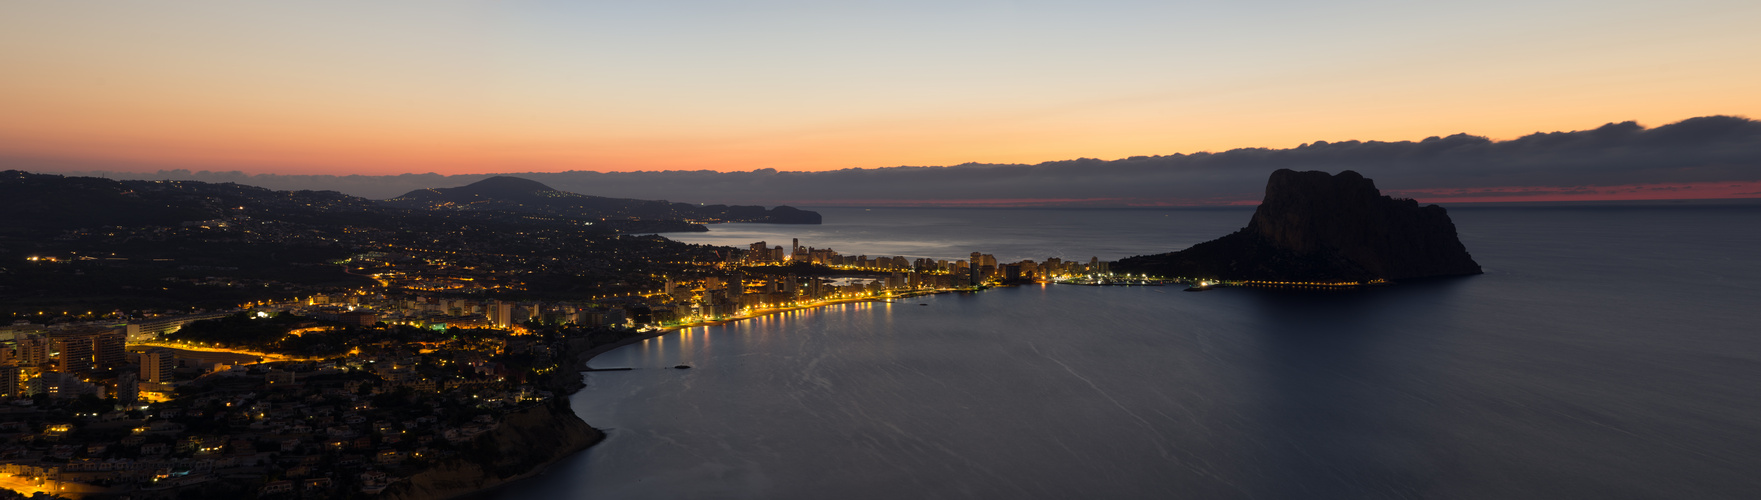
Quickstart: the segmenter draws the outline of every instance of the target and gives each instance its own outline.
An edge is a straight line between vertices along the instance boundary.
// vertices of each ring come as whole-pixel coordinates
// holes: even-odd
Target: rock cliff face
[[[1172,276],[1234,280],[1349,282],[1379,279],[1396,280],[1437,276],[1480,274],[1481,270],[1458,239],[1455,227],[1444,208],[1435,205],[1421,206],[1415,201],[1382,196],[1371,180],[1349,170],[1333,175],[1317,171],[1303,172],[1281,169],[1270,175],[1264,200],[1246,227],[1234,233],[1178,252],[1123,259],[1113,268],[1117,271]]]
[[[472,443],[475,453],[449,459],[394,485],[382,494],[383,498],[404,500],[453,498],[540,473],[549,463],[595,444],[605,437],[602,432],[589,426],[574,414],[563,398],[556,404],[542,405],[507,414],[496,429],[479,436]]]

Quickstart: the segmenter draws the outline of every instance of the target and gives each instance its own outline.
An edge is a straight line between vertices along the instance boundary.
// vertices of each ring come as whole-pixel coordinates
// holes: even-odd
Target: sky
[[[0,2],[0,154],[56,165],[106,165],[117,172],[180,168],[291,174],[467,173],[582,170],[818,170],[968,163],[1016,163],[1293,146],[1319,140],[1407,140],[1464,132],[1498,139],[1633,120],[1650,127],[1704,115],[1761,116],[1761,3],[1749,1],[1609,2],[1043,2],[511,1],[105,2],[73,0]]]
[[[1505,141],[1464,134],[1410,141],[1318,141],[1291,148],[1244,148],[1215,153],[1138,156],[1115,160],[1081,159],[1024,164],[967,164],[931,167],[854,168],[822,171],[759,170],[719,172],[714,170],[611,172],[581,171],[508,173],[565,191],[602,196],[695,203],[755,205],[900,207],[1167,207],[1254,204],[1263,197],[1268,175],[1278,169],[1337,171],[1353,170],[1372,179],[1386,194],[1432,203],[1761,198],[1761,121],[1729,116],[1707,116],[1649,128],[1634,122],[1612,123],[1586,130],[1532,134]],[[493,174],[421,174],[375,175],[249,174],[239,171],[193,171],[179,168],[135,175],[105,171],[68,173],[117,179],[169,179],[235,183],[284,190],[332,190],[373,199],[387,199],[420,189],[460,186],[488,178]]]

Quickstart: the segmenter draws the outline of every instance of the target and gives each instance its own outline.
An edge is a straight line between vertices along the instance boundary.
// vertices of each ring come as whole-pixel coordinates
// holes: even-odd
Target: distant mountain
[[[680,203],[592,196],[557,190],[538,182],[516,177],[498,176],[460,187],[421,189],[381,202],[387,206],[409,209],[475,211],[490,210],[578,217],[593,217],[613,219],[664,220],[688,220],[698,222],[750,222],[792,224],[819,224],[821,220],[819,213],[781,206],[768,210],[761,206],[696,205]]]
[[[236,215],[272,213],[282,218],[308,218],[325,214],[354,214],[383,210],[371,201],[331,191],[280,191],[229,183],[211,183],[191,181],[122,181],[91,177],[73,177],[17,171],[5,171],[0,174],[0,228],[57,230],[84,227],[114,226],[170,225]]]
[[[1176,252],[1123,259],[1114,266],[1115,271],[1182,277],[1238,280],[1344,282],[1478,274],[1482,272],[1457,237],[1456,229],[1444,208],[1435,205],[1421,206],[1413,200],[1382,196],[1372,181],[1349,169],[1333,176],[1321,171],[1299,172],[1281,168],[1269,177],[1265,198],[1246,227],[1229,235]]]
[[[375,282],[341,265],[360,255],[372,255],[386,266],[398,261],[425,268],[439,255],[455,273],[475,274],[470,293],[512,293],[532,290],[593,295],[645,287],[644,277],[664,275],[670,263],[722,258],[712,249],[633,234],[707,231],[705,226],[678,219],[609,219],[538,214],[511,210],[432,210],[399,208],[331,191],[277,191],[231,183],[125,180],[0,171],[0,316],[28,311],[95,311],[232,307],[247,302],[352,289]],[[478,186],[491,195],[533,191],[515,182]]]
[[[684,221],[685,217],[639,217],[636,221],[551,213],[552,217],[534,217],[535,210],[523,209],[521,202],[508,203],[481,201],[504,199],[527,200],[519,196],[534,197],[540,201],[524,201],[525,206],[540,205],[547,196],[580,196],[547,189],[536,182],[504,177],[479,182],[479,201],[472,210],[436,210],[426,205],[407,208],[331,191],[278,191],[240,184],[187,181],[118,180],[0,170],[0,238],[10,231],[43,234],[75,229],[114,226],[179,226],[189,223],[236,217],[244,217],[337,229],[345,226],[396,227],[420,220],[455,224],[475,221],[496,222],[587,224],[593,231],[609,233],[699,232],[708,230],[701,225]]]

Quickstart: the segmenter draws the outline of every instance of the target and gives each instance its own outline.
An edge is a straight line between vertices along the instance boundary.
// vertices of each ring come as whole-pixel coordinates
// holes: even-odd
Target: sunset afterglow
[[[1507,2],[1442,7],[1371,2],[1324,6],[1278,2],[1249,5],[887,3],[883,5],[641,3],[632,5],[531,2],[327,2],[294,4],[19,2],[0,7],[0,54],[9,75],[0,84],[0,153],[10,166],[41,171],[199,169],[291,174],[360,174],[674,170],[816,170],[966,163],[1027,163],[1083,157],[1106,159],[1251,147],[1286,148],[1318,140],[1413,140],[1461,132],[1504,140],[1539,131],[1579,130],[1628,119],[1652,126],[1713,114],[1761,116],[1761,65],[1754,64],[1761,38],[1749,25],[1761,8],[1746,2],[1547,4]]]

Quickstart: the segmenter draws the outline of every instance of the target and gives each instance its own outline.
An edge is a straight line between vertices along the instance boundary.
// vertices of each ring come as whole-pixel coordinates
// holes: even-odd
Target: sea
[[[590,365],[631,371],[589,373],[570,403],[581,418],[609,434],[605,442],[555,464],[543,475],[491,491],[483,498],[652,499],[1362,499],[1761,498],[1761,204],[1750,202],[1450,205],[1461,239],[1486,274],[1347,291],[1307,291],[1234,288],[1182,294],[1181,288],[1039,285],[831,306],[673,333],[598,356]],[[1252,209],[823,209],[821,226],[724,224],[703,233],[666,235],[683,242],[743,246],[757,241],[833,248],[841,253],[957,259],[979,250],[1007,261],[1029,258],[1103,259],[1172,251],[1245,226]]]

